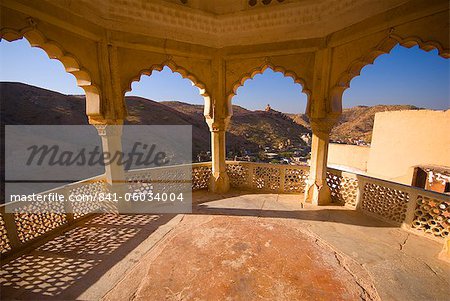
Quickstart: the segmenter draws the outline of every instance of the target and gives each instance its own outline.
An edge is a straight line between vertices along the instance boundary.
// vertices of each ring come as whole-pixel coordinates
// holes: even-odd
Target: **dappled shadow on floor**
[[[3,262],[0,274],[1,299],[20,299],[39,300],[46,299],[71,300],[76,299],[88,290],[97,289],[99,279],[112,273],[112,267],[123,261],[132,266],[134,262],[124,258],[140,245],[161,226],[167,224],[176,215],[155,215],[147,214],[125,215],[104,214],[83,220],[40,243],[35,249],[26,252],[11,260]],[[212,194],[205,191],[193,192],[193,215],[216,216],[250,216],[266,218],[293,219],[306,222],[310,221],[327,222],[374,227],[393,227],[374,219],[367,217],[356,211],[340,206],[315,207],[301,204],[302,195],[261,194],[242,191],[235,191],[225,194]],[[115,275],[116,280],[124,275]],[[107,284],[113,286],[113,281]],[[133,260],[140,260],[139,256]]]
[[[295,211],[287,210],[267,210],[243,209],[221,208],[215,208],[201,207],[193,213],[198,214],[213,215],[236,216],[250,216],[272,218],[278,218],[282,219],[285,218],[309,221],[315,221],[330,222],[354,225],[369,227],[396,227],[392,225],[385,223],[373,218],[364,215],[358,212],[350,210],[329,209],[311,210],[301,210]]]
[[[174,215],[125,215],[103,214],[80,222],[64,232],[49,239],[35,249],[7,262],[3,262],[0,276],[1,292],[1,299],[28,299],[32,300],[51,299],[75,299],[84,291],[91,286],[113,266],[121,260],[153,233],[157,228],[172,219]]]
[[[193,210],[193,214],[210,215],[239,216],[252,216],[266,218],[284,218],[301,220],[305,221],[317,221],[338,223],[368,227],[395,227],[395,226],[365,215],[358,211],[347,208],[339,204],[333,204],[329,206],[322,206],[318,207],[302,203],[303,195],[254,194],[254,193],[233,191],[229,194],[212,194],[200,197],[200,201],[194,204]]]

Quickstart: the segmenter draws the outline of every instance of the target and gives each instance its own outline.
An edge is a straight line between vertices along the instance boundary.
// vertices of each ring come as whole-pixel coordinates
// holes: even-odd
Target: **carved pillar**
[[[215,53],[211,66],[212,78],[212,83],[208,95],[204,97],[205,101],[204,114],[207,123],[211,132],[212,173],[209,184],[209,190],[216,193],[223,193],[228,191],[230,187],[229,178],[226,169],[226,151],[225,134],[232,115],[231,99],[227,96],[225,83],[226,63],[220,50]]]
[[[225,137],[226,129],[229,123],[229,118],[227,119],[223,119],[216,121],[213,119],[208,119],[206,120],[209,126],[211,133],[211,143],[212,165],[212,174],[210,180],[209,186],[209,190],[216,193],[223,193],[228,191],[230,187],[229,179],[226,168],[226,146]]]
[[[122,128],[123,120],[115,120],[113,121],[109,121],[105,124],[93,124],[96,128],[100,137],[101,137],[103,153],[105,154],[109,154],[109,158],[105,158],[105,171],[104,175],[107,186],[107,190],[110,194],[110,199],[118,202],[116,203],[112,202],[103,204],[103,210],[116,213],[128,213],[130,209],[131,204],[125,201],[125,193],[128,192],[128,188],[125,176],[124,166],[120,164],[117,155],[115,160],[110,160],[117,153],[121,154],[123,152],[121,139],[122,137]]]
[[[101,138],[103,153],[110,154],[110,158],[105,158],[105,173],[104,175],[107,186],[108,192],[116,195],[115,197],[118,202],[117,207],[114,204],[106,210],[118,210],[125,213],[130,203],[125,204],[124,195],[128,188],[125,181],[125,175],[124,166],[120,164],[117,159],[113,160],[114,154],[119,153],[116,158],[123,156],[122,145],[121,141],[123,122],[126,118],[127,112],[123,90],[121,84],[120,72],[117,47],[111,40],[109,31],[104,31],[104,35],[101,40],[97,42],[97,58],[100,81],[91,91],[85,89],[87,102],[87,113],[90,124],[96,127],[98,133]]]
[[[305,191],[305,201],[313,204],[314,205],[325,205],[331,202],[330,190],[326,182],[327,164],[328,149],[330,133],[333,126],[336,122],[338,118],[314,118],[310,120],[311,128],[313,133],[312,138],[311,156],[310,165],[310,173],[307,185]]]
[[[101,137],[103,152],[108,153],[113,157],[116,152],[122,152],[122,145],[121,141],[122,133],[122,126],[121,122],[118,124],[94,124],[97,130],[100,137]],[[124,173],[124,169],[123,165],[118,164],[117,160],[113,160],[115,161],[105,164],[105,178],[107,183],[111,185],[117,183],[121,183],[125,180]]]

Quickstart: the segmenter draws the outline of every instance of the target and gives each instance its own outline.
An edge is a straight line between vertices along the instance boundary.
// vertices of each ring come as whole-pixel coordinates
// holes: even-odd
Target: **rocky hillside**
[[[84,96],[71,96],[20,83],[0,83],[1,111],[2,124],[87,124]],[[236,152],[244,149],[256,152],[263,146],[275,146],[289,141],[294,145],[301,145],[305,143],[299,137],[304,133],[309,132],[309,121],[305,114],[285,114],[272,110],[268,112],[264,111],[251,111],[238,106],[233,106],[233,115],[227,138],[227,149]],[[157,102],[144,98],[131,96],[126,97],[129,113],[127,124],[192,125],[193,139],[193,154],[210,150],[210,134],[203,115],[203,106],[174,101]],[[356,140],[371,141],[372,131],[375,113],[385,111],[419,109],[410,105],[379,105],[373,107],[361,106],[345,109],[339,122],[332,132],[331,140],[352,143]]]
[[[2,124],[87,124],[84,96],[70,96],[20,83],[0,83],[1,101],[1,114]],[[294,144],[305,144],[300,138],[301,134],[310,131],[304,127],[296,123],[284,114],[274,111],[269,112],[261,111],[251,111],[235,106],[229,133],[227,133],[227,150],[237,151],[245,149],[256,152],[262,146],[270,146],[285,142],[289,140]],[[210,133],[203,115],[203,106],[172,101],[168,102],[157,102],[144,98],[131,96],[126,98],[129,114],[126,124],[192,125],[193,141],[193,154],[210,150]]]
[[[84,96],[71,96],[65,95],[52,91],[20,83],[0,83],[1,115],[1,123],[15,125],[19,124],[34,125],[81,124],[88,124],[88,120],[85,113],[85,105]]]
[[[251,111],[236,105],[233,105],[233,115],[227,135],[227,141],[228,149],[235,151],[242,149],[248,149],[253,150],[259,146],[276,146],[289,140],[294,145],[304,145],[304,141],[300,139],[301,135],[310,131],[305,127],[296,123],[285,114],[272,110],[268,112],[264,111]],[[185,103],[172,101],[166,101],[160,103],[191,116],[195,116],[203,122],[203,105],[193,105]]]
[[[338,141],[346,143],[353,143],[357,140],[361,140],[367,143],[371,143],[372,132],[375,114],[379,112],[389,111],[410,110],[417,110],[421,109],[411,105],[379,105],[371,107],[365,106],[358,106],[351,108],[344,109],[341,117],[337,125],[332,129],[331,138],[334,141]],[[305,114],[290,114],[289,116],[298,124],[309,128],[309,120]]]

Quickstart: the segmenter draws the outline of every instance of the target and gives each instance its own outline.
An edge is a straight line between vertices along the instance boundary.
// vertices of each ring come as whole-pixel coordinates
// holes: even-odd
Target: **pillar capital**
[[[319,118],[310,118],[310,123],[312,131],[314,134],[322,138],[328,138],[330,134],[333,127],[338,121],[339,120],[339,116],[329,116],[331,117]]]
[[[211,132],[213,132],[226,131],[229,125],[230,121],[230,117],[224,118],[210,118],[206,117],[206,121],[208,125]]]
[[[122,134],[122,125],[101,124],[94,124],[95,129],[96,128],[99,135],[99,136],[103,136],[110,137],[116,136],[120,137]]]
[[[124,119],[112,119],[99,117],[89,116],[89,124],[96,126],[97,125],[123,125],[124,123]]]

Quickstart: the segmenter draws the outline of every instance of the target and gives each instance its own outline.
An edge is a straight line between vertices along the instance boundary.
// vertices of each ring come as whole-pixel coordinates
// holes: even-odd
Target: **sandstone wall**
[[[410,184],[412,175],[411,171],[411,167],[418,165],[431,165],[450,166],[450,110],[445,111],[417,110],[412,110],[408,111],[396,111],[377,113],[375,116],[375,120],[369,158],[367,165],[367,172],[369,175],[406,184]]]
[[[328,165],[334,165],[345,166],[349,167],[363,171],[367,171],[367,164],[369,157],[370,147],[364,146],[350,145],[330,143],[329,147],[328,158]]]

